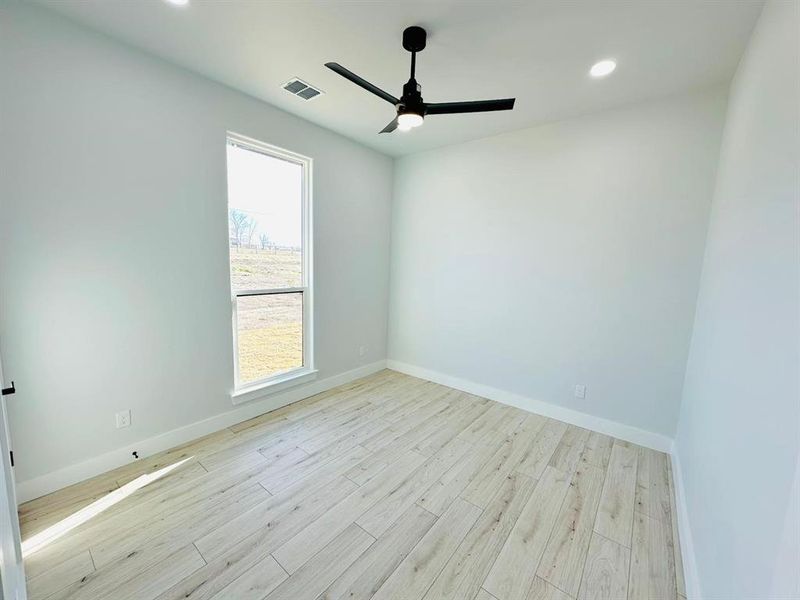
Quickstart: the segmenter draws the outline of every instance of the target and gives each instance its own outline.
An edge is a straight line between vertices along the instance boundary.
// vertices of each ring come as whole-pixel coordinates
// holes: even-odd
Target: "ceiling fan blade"
[[[384,129],[379,132],[380,133],[390,133],[396,130],[396,129],[398,125],[398,119],[396,116]]]
[[[335,62],[325,63],[325,66],[359,86],[392,104],[396,105],[400,103],[399,99],[386,92]]]
[[[514,108],[515,98],[502,99],[479,101],[449,102],[443,103],[426,103],[426,112],[428,115],[437,114],[449,114],[493,111],[510,110]]]

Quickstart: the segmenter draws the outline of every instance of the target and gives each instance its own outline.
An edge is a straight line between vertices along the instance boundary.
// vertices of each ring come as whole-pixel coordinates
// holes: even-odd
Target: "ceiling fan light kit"
[[[420,114],[412,112],[407,112],[403,113],[399,113],[397,117],[397,128],[401,131],[408,131],[415,127],[422,125],[424,121],[424,117]]]
[[[416,54],[425,48],[427,35],[423,28],[416,26],[405,28],[403,35],[403,46],[411,55],[410,79],[404,84],[402,96],[398,99],[335,62],[326,63],[325,66],[352,82],[395,106],[397,116],[379,133],[390,133],[396,130],[408,131],[423,124],[427,115],[496,111],[513,109],[515,98],[491,100],[436,103],[424,103],[421,93],[421,87],[415,79]]]

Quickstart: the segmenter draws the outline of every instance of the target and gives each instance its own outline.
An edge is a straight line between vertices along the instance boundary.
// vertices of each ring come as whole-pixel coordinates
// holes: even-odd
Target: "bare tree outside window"
[[[255,225],[254,220],[243,211],[232,208],[229,211],[229,221],[231,242],[240,248],[243,244],[245,239],[248,239],[252,234]]]

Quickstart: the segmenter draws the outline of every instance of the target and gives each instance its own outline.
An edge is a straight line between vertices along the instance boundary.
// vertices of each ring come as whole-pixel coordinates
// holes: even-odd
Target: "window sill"
[[[310,382],[316,379],[317,374],[317,370],[313,369],[303,368],[276,377],[267,381],[251,386],[239,389],[231,393],[232,404],[237,405],[279,392],[295,386]]]

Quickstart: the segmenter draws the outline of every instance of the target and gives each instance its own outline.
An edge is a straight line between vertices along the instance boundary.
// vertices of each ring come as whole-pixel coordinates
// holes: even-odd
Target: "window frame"
[[[234,404],[245,402],[259,396],[313,380],[317,372],[314,365],[313,332],[313,247],[312,194],[313,160],[309,157],[239,134],[228,131],[226,138],[226,150],[229,144],[273,158],[290,162],[300,166],[302,175],[301,190],[301,226],[302,278],[300,287],[234,290],[231,266],[231,250],[228,242],[228,266],[231,303],[233,346],[234,388],[231,395]],[[302,304],[302,366],[243,384],[239,379],[237,299],[241,297],[284,294],[300,292]],[[230,209],[226,186],[226,216]],[[226,240],[230,236],[226,219]],[[226,183],[229,176],[226,158]]]

